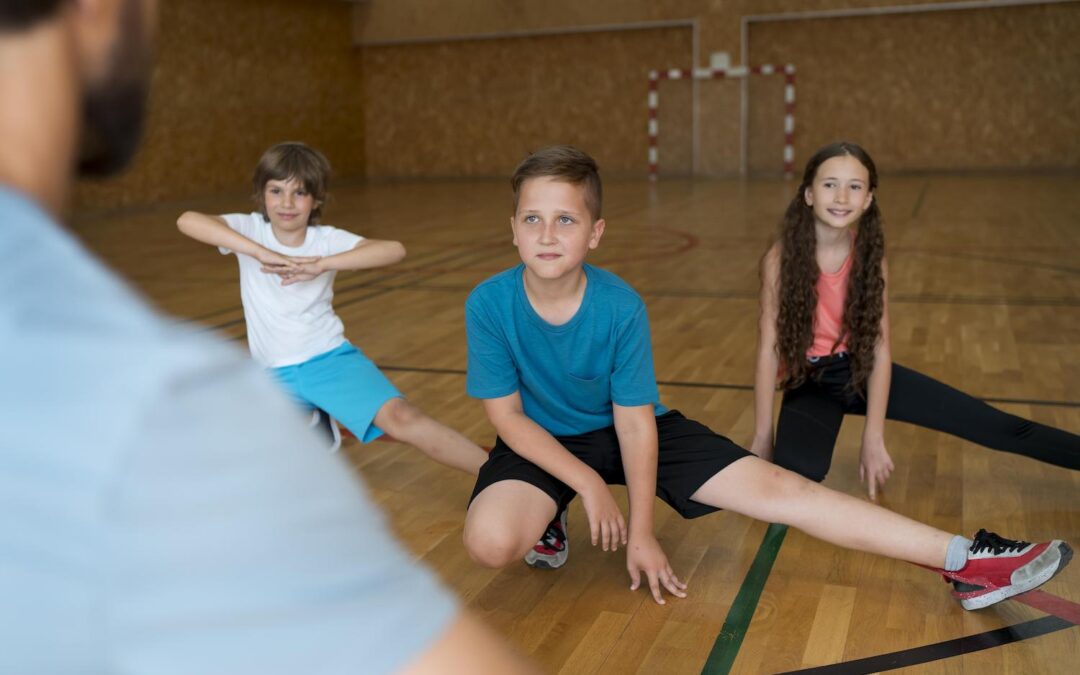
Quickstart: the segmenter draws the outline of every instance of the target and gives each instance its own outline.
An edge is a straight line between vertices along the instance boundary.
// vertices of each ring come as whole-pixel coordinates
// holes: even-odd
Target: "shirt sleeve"
[[[113,563],[107,582],[111,672],[242,675],[312,672],[343,674],[395,672],[424,652],[448,627],[458,610],[451,596],[395,542],[344,460],[323,450],[288,401],[256,367],[231,358],[231,364],[201,372],[192,372],[147,406],[141,428],[132,441],[125,467],[108,500]]]
[[[468,351],[467,360],[467,393],[474,398],[486,399],[497,398],[511,394],[519,389],[518,371],[500,323],[496,321],[489,307],[475,293],[467,300],[465,313]]]
[[[220,216],[230,228],[247,238],[255,241],[259,241],[257,228],[262,217],[259,213],[244,214],[240,213],[235,213],[231,214],[224,214]],[[228,255],[234,252],[226,247],[218,247],[219,252],[223,255]]]
[[[637,406],[659,402],[659,396],[655,378],[649,323],[645,306],[639,301],[636,308],[628,319],[617,327],[615,339],[615,357],[611,381],[611,396],[612,402],[621,406]]]
[[[328,231],[325,239],[326,251],[325,255],[329,256],[345,252],[351,250],[360,242],[364,240],[364,237],[342,229],[326,226]]]

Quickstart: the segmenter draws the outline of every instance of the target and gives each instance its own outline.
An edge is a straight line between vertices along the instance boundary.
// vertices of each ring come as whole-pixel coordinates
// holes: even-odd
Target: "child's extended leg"
[[[1018,417],[997,409],[965,393],[911,369],[895,364],[893,366],[887,417],[948,433],[992,449],[1023,455],[1051,464],[1080,471],[1080,436]]]
[[[849,495],[832,490],[792,472],[754,457],[746,457],[731,464],[704,483],[691,497],[694,501],[740,513],[760,520],[790,525],[824,541],[848,548],[882,555],[932,567],[944,567],[946,552],[953,535]]]
[[[487,459],[487,453],[477,445],[458,432],[438,422],[402,398],[392,398],[379,409],[374,419],[375,425],[394,438],[418,448],[433,459],[445,465],[476,475],[480,467]]]
[[[946,576],[958,583],[956,596],[968,610],[983,607],[1042,584],[1066,566],[1073,554],[1068,545],[1058,540],[1035,545],[1005,540],[981,531],[973,543],[862,500],[837,492],[755,457],[743,457],[717,473],[693,493],[692,500],[711,506],[727,509],[762,520],[790,525],[827,542],[947,571]]]
[[[469,507],[464,528],[464,544],[471,558],[479,564],[489,567],[498,568],[519,560],[532,549],[556,513],[556,502],[540,488],[520,480],[503,480],[487,486],[475,497]]]

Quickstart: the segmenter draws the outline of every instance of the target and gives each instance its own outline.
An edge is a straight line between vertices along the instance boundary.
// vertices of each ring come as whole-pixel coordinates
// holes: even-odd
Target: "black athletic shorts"
[[[719,510],[691,500],[690,496],[709,479],[735,461],[752,454],[725,437],[717,434],[702,424],[684,417],[680,412],[673,410],[656,417],[658,437],[657,495],[685,518],[695,518]],[[484,489],[500,481],[519,480],[538,487],[555,501],[560,511],[567,506],[576,494],[574,490],[531,462],[517,454],[498,437],[487,461],[481,468],[469,503]],[[626,484],[616,429],[612,426],[578,435],[555,437],[568,451],[598,473],[607,484]]]

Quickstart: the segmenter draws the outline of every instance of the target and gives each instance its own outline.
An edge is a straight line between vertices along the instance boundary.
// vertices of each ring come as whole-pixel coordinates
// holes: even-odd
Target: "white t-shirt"
[[[238,253],[242,301],[246,320],[249,346],[253,358],[264,367],[278,367],[298,364],[336,348],[345,342],[344,326],[332,307],[334,272],[327,272],[309,281],[282,286],[281,277],[260,271],[261,262],[251,257]],[[326,225],[308,226],[304,243],[297,247],[284,246],[276,238],[270,225],[259,212],[222,215],[228,226],[247,238],[271,250],[288,256],[305,257],[313,256],[326,257],[350,250],[363,240],[361,236]],[[222,247],[219,252],[226,255],[234,252]]]

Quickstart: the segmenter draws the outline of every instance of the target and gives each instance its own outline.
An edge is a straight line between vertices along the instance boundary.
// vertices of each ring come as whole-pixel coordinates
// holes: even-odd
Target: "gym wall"
[[[75,208],[111,207],[176,200],[192,196],[249,190],[250,175],[261,153],[273,142],[300,139],[325,151],[339,177],[361,175],[364,169],[363,89],[360,63],[351,44],[351,4],[337,0],[294,2],[287,0],[164,0],[160,5],[157,64],[153,76],[144,143],[130,171],[108,181],[82,181],[76,186]]]

